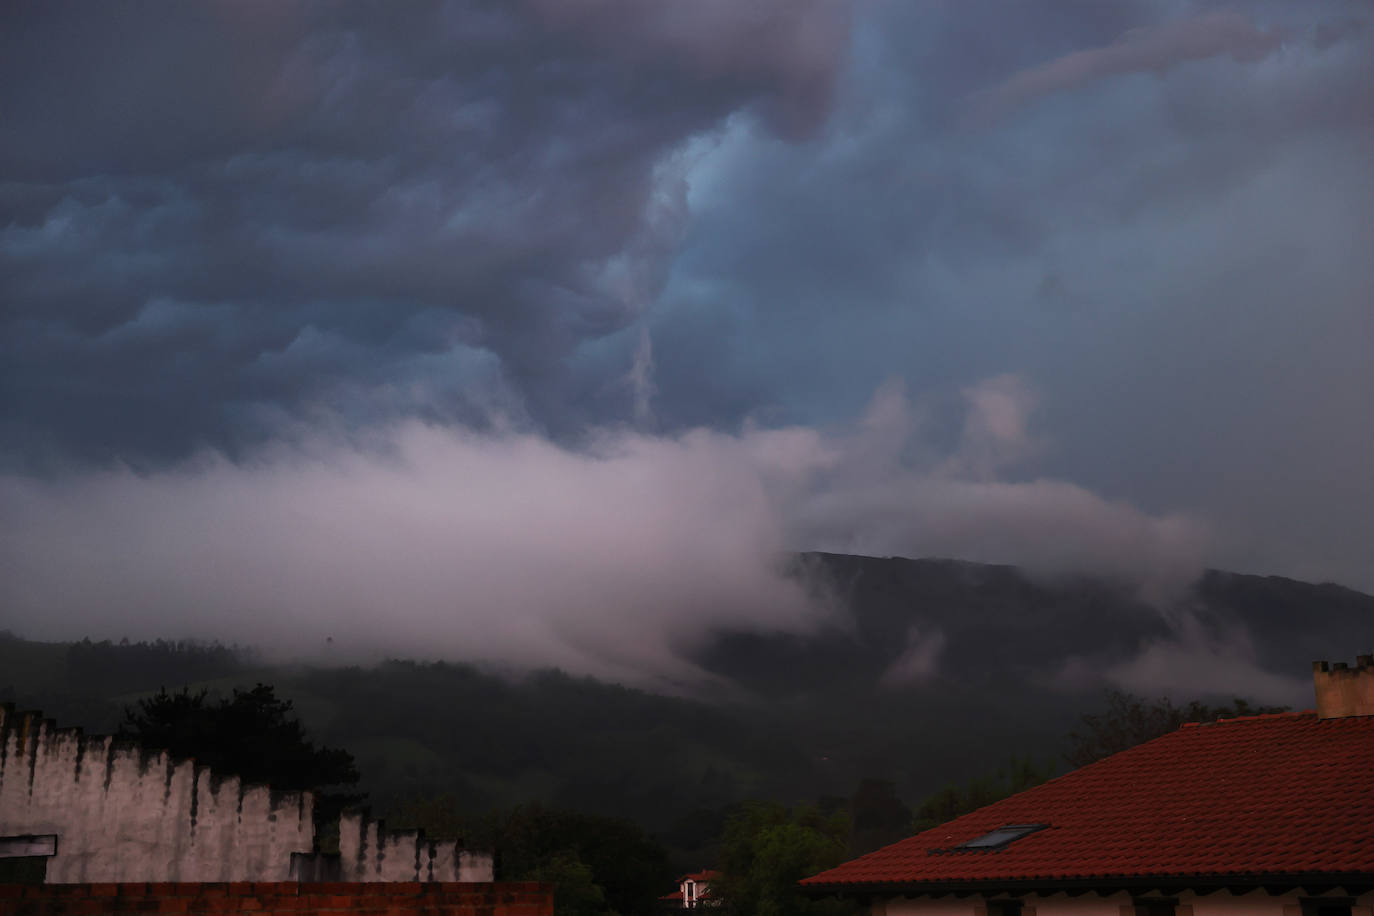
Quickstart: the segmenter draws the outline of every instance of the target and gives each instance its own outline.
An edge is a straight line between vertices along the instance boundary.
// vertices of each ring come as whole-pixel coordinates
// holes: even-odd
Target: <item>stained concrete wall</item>
[[[220,776],[190,760],[176,760],[164,751],[150,751],[104,736],[86,736],[76,729],[58,729],[34,713],[19,714],[0,706],[0,834],[58,834],[57,854],[47,862],[48,883],[102,882],[135,880],[164,882],[195,881],[287,880],[292,852],[311,851],[314,840],[313,796],[307,792],[276,793],[264,786],[242,784],[236,776]]]
[[[427,840],[420,831],[385,831],[381,822],[357,813],[345,813],[338,824],[342,880],[363,882],[398,881],[489,882],[493,880],[494,864],[491,854],[467,851],[455,840]]]
[[[0,704],[0,835],[57,834],[57,854],[48,861],[46,879],[49,883],[286,881],[293,879],[292,858],[317,863],[313,795],[309,792],[275,792],[264,786],[242,784],[238,777],[212,773],[211,769],[103,736],[86,736],[78,729],[59,729],[36,713],[20,713]],[[464,850],[459,842],[428,840],[417,831],[386,832],[382,824],[361,814],[346,814],[340,821],[340,855],[330,869],[347,881],[492,882],[493,856]]]

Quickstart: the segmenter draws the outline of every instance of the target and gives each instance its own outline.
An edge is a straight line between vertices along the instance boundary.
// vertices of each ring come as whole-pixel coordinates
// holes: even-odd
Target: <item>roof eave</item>
[[[1172,891],[1197,890],[1212,892],[1227,889],[1251,890],[1262,887],[1271,893],[1299,889],[1345,887],[1350,893],[1359,894],[1374,890],[1374,871],[1352,872],[1307,872],[1251,874],[1153,875],[1148,874],[1061,878],[1052,877],[1023,879],[997,878],[970,880],[901,882],[851,882],[803,884],[799,887],[807,896],[911,896],[961,894],[1087,892],[1097,891],[1109,893],[1155,889]]]

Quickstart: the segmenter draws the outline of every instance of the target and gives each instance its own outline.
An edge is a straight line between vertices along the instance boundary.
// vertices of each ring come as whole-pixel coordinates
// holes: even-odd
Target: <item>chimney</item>
[[[1318,715],[1320,719],[1362,716],[1374,716],[1374,655],[1358,655],[1355,669],[1350,668],[1344,663],[1329,663],[1325,661],[1313,662],[1313,676]]]

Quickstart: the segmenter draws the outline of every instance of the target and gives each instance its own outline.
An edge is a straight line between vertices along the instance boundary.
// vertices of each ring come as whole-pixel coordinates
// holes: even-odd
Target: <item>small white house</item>
[[[713,870],[705,870],[700,872],[682,876],[679,880],[679,886],[677,892],[666,895],[660,899],[668,909],[693,909],[714,904],[710,892],[710,884],[720,872]]]

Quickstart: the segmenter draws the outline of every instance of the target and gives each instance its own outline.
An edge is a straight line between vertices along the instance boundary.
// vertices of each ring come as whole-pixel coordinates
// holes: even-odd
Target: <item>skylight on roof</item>
[[[1002,847],[1029,834],[1048,827],[1048,824],[1022,824],[1018,825],[1006,825],[973,839],[957,845],[953,849],[990,849]]]

